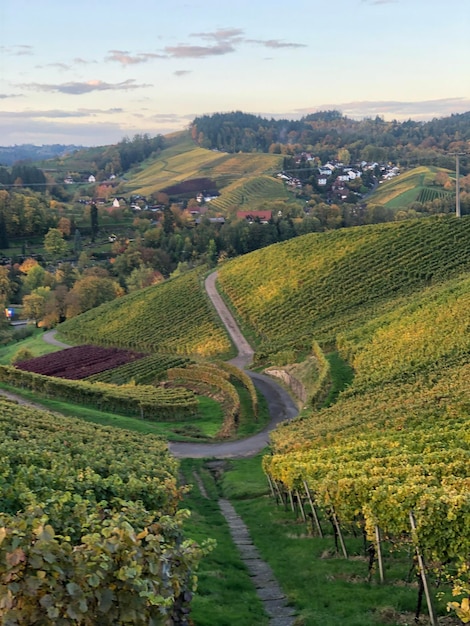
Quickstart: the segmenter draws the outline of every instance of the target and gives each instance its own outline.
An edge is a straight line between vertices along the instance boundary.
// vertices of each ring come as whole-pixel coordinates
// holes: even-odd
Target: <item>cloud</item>
[[[90,109],[83,108],[72,111],[54,109],[50,110],[36,110],[12,111],[2,112],[0,115],[12,119],[50,119],[73,118],[93,117],[100,114],[115,114],[124,112],[122,108],[98,109]]]
[[[13,98],[20,97],[20,94],[0,94],[0,100],[3,99]]]
[[[127,51],[117,50],[111,50],[105,60],[108,61],[121,63],[124,66],[145,63],[152,59],[161,58],[166,58],[166,55],[164,55],[153,53],[139,53],[133,56]]]
[[[343,103],[327,104],[296,110],[297,114],[305,115],[322,110],[339,110],[345,115],[352,118],[381,117],[387,120],[403,120],[412,119],[418,121],[424,121],[459,113],[464,113],[470,110],[470,99],[461,97],[453,97],[433,100],[411,101],[358,101]]]
[[[2,51],[8,54],[15,56],[29,56],[33,54],[33,47],[29,45],[14,45],[10,47],[2,47]]]
[[[98,62],[95,60],[86,60],[82,58],[78,57],[77,57],[73,59],[73,63],[75,64],[84,65],[92,64],[96,64]]]
[[[214,46],[193,46],[181,44],[173,47],[169,46],[165,48],[165,52],[172,58],[202,58],[212,56],[219,56],[231,53],[235,51],[235,49],[230,43],[222,43]]]
[[[50,63],[42,66],[40,65],[36,66],[37,68],[50,67],[65,71],[71,69],[71,66],[64,63],[56,62],[58,63]]]
[[[240,42],[244,40],[243,36],[244,32],[242,29],[236,28],[225,28],[210,32],[194,33],[189,36],[210,40],[214,40],[218,42],[225,42],[236,43]]]
[[[22,85],[23,87],[39,91],[56,92],[72,95],[80,95],[94,91],[123,90],[127,91],[152,86],[147,84],[136,84],[134,79],[130,79],[117,83],[108,83],[98,80],[92,80],[84,82],[71,82],[59,84],[52,84],[32,83]]]
[[[187,75],[191,73],[191,71],[189,70],[178,70],[174,72],[174,75],[179,77]]]
[[[362,0],[362,2],[371,5],[377,5],[394,4],[398,3],[398,0]]]
[[[268,48],[274,49],[287,48],[298,48],[307,47],[307,44],[292,43],[288,42],[284,42],[280,40],[247,40],[248,43],[253,43],[262,45]]]

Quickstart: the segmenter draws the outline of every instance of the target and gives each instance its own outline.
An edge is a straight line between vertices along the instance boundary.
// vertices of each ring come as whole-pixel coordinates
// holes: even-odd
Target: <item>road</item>
[[[175,442],[169,444],[170,451],[178,458],[238,458],[253,456],[266,447],[269,441],[269,432],[282,422],[296,416],[298,412],[296,405],[287,392],[270,377],[247,370],[256,387],[266,398],[271,419],[267,427],[257,434],[248,438],[232,442],[208,443],[204,444]],[[217,272],[212,272],[205,281],[205,288],[217,312],[227,329],[234,344],[238,351],[238,355],[229,362],[240,368],[246,368],[252,361],[254,351],[242,334],[235,320],[217,291],[216,286]]]
[[[267,446],[269,441],[269,432],[282,422],[296,416],[298,412],[296,405],[290,396],[276,381],[265,375],[246,370],[257,388],[266,399],[271,419],[268,425],[259,433],[248,438],[231,442],[206,443],[170,442],[169,447],[172,454],[179,458],[240,458],[253,456]],[[216,287],[217,272],[213,272],[206,278],[205,287],[215,309],[226,327],[238,353],[230,362],[240,368],[244,369],[252,362],[254,351],[242,334],[234,318],[218,293]],[[65,348],[69,346],[55,339],[55,331],[47,331],[43,336],[44,340],[50,343]]]

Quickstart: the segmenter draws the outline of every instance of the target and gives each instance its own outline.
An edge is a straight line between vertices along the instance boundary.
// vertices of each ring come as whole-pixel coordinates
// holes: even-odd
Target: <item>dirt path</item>
[[[178,458],[238,458],[253,456],[267,446],[269,441],[269,432],[275,428],[281,422],[295,417],[299,411],[289,394],[270,377],[247,370],[256,387],[266,398],[271,419],[268,425],[262,431],[255,435],[245,439],[232,442],[204,443],[169,442],[169,450]],[[216,287],[217,272],[213,272],[206,278],[205,287],[214,307],[226,327],[235,346],[239,354],[229,362],[240,368],[245,368],[252,362],[254,351],[241,332],[234,318],[218,293]],[[43,337],[45,341],[54,345],[65,348],[69,346],[55,339],[56,330],[52,330],[44,333]]]

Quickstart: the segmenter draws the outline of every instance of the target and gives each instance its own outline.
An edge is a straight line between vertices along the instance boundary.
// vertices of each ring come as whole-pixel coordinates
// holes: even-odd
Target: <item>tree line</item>
[[[357,120],[351,119],[334,110],[310,114],[299,120],[275,120],[241,112],[221,113],[196,117],[191,126],[192,138],[201,147],[231,152],[267,152],[281,154],[294,154],[300,150],[311,150],[323,163],[336,156],[339,150],[345,148],[349,151],[353,162],[365,161],[370,162],[399,161],[403,166],[421,163],[427,159],[434,159],[439,167],[453,167],[454,159],[446,152],[467,151],[470,138],[470,112],[424,122],[409,120],[402,122],[395,120],[388,122],[379,117]]]

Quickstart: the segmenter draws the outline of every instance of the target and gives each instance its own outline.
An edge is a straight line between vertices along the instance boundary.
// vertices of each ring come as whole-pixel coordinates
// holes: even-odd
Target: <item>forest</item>
[[[344,116],[338,111],[333,110],[310,114],[297,121],[268,119],[240,112],[207,115],[195,118],[191,127],[192,137],[201,147],[231,152],[250,152],[257,151],[284,154],[291,154],[301,150],[313,151],[323,163],[336,155],[339,149],[347,148],[352,162],[365,161],[388,161],[399,162],[405,166],[432,160],[441,167],[450,167],[453,160],[444,153],[466,150],[470,132],[470,112],[458,114],[424,123],[411,120],[403,122],[393,121],[387,122],[379,117],[357,121]]]

